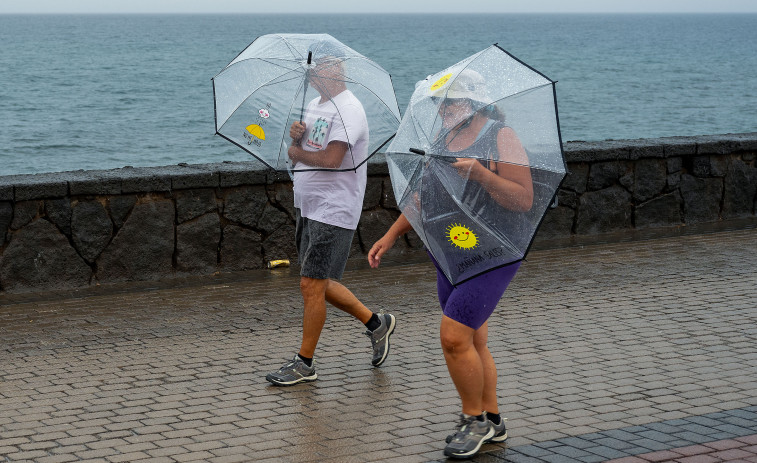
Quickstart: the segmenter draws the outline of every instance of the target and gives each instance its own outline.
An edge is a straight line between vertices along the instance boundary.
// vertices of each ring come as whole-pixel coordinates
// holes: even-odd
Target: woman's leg
[[[437,289],[440,303],[444,313],[440,330],[440,338],[448,369],[463,404],[463,414],[478,415],[483,411],[499,414],[496,392],[497,374],[495,363],[487,345],[488,337],[488,325],[487,321],[519,267],[520,263],[515,264],[494,270],[454,287],[446,279],[437,264]]]
[[[479,329],[475,331],[473,342],[482,364],[483,374],[482,409],[493,414],[498,414],[498,400],[496,388],[497,386],[497,372],[494,360],[487,346],[488,334],[488,323],[484,323]]]
[[[442,346],[449,372],[463,404],[463,413],[471,415],[479,415],[483,410],[498,415],[498,399],[496,390],[497,380],[497,372],[495,363],[487,345],[488,327],[486,323],[476,331],[448,317],[444,316],[442,320],[441,333]]]
[[[449,373],[461,399],[463,414],[478,416],[484,411],[482,400],[484,393],[484,366],[480,356],[474,345],[474,338],[475,330],[444,315],[441,324],[440,335],[442,347]]]

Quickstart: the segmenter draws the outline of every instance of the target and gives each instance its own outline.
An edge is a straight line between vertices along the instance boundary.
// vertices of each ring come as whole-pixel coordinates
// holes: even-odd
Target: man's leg
[[[325,293],[328,280],[305,277],[301,277],[300,286],[304,303],[303,320],[302,324],[303,328],[301,347],[298,355],[294,356],[293,360],[283,365],[278,371],[267,374],[266,379],[275,385],[282,386],[289,386],[305,381],[315,381],[317,377],[312,359],[319,337],[326,320],[326,308]]]
[[[300,287],[304,302],[303,327],[302,340],[299,355],[306,358],[313,358],[318,341],[326,319],[326,290],[330,280],[326,279],[316,279],[302,276],[300,283]]]
[[[358,319],[361,323],[366,324],[373,316],[373,312],[360,302],[354,294],[338,281],[327,279],[315,279],[307,277],[301,277],[300,286],[304,301],[303,332],[301,347],[299,353],[302,357],[309,358],[313,357],[326,317],[326,301],[343,311]]]
[[[336,280],[328,280],[325,292],[325,300],[339,309],[351,315],[356,318],[364,324],[370,320],[373,314],[365,305],[361,303],[355,295],[347,288]]]
[[[385,362],[390,348],[390,338],[395,328],[395,316],[390,314],[375,314],[359,301],[355,295],[343,285],[335,280],[330,280],[326,290],[326,300],[336,307],[361,321],[367,328],[366,335],[370,336],[373,353],[371,363],[377,367]]]

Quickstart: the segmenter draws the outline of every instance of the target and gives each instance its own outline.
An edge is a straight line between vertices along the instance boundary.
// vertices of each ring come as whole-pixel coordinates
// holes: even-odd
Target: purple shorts
[[[476,330],[484,324],[493,312],[495,308],[520,266],[521,262],[516,263],[487,272],[455,286],[450,283],[433,258],[432,259],[437,271],[437,289],[439,301],[444,315],[469,327]]]

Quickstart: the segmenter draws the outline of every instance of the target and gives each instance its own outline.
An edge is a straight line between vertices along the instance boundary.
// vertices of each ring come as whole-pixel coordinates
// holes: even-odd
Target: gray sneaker
[[[452,438],[444,450],[444,455],[454,458],[468,458],[476,454],[484,443],[487,442],[494,436],[495,432],[489,420],[480,421],[475,417],[470,417],[466,418],[461,414],[460,422],[458,423],[457,429]]]
[[[313,365],[309,367],[295,354],[293,360],[282,366],[278,371],[266,374],[266,380],[277,386],[290,386],[302,382],[317,380],[317,375],[315,371],[315,363],[313,360]]]
[[[365,334],[371,338],[373,352],[372,365],[377,367],[381,365],[385,360],[389,351],[390,345],[390,337],[395,328],[395,317],[390,314],[384,314],[382,313],[378,315],[381,323],[380,326],[373,331],[366,330]]]
[[[507,435],[506,424],[505,425],[506,418],[500,417],[500,423],[497,425],[490,420],[489,421],[490,426],[494,429],[494,435],[486,442],[493,442],[498,443],[503,442],[507,439]]]
[[[494,435],[486,442],[493,442],[498,443],[503,442],[508,438],[507,434],[505,422],[507,418],[500,417],[500,422],[498,425],[489,420],[490,424],[494,430]],[[456,434],[454,432],[446,437],[446,443],[450,443]]]

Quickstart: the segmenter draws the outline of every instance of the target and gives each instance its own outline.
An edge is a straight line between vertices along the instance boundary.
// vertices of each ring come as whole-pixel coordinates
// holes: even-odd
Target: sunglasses
[[[443,110],[445,111],[450,108],[463,106],[468,104],[468,101],[464,99],[442,99],[438,104],[438,110]]]
[[[447,98],[435,97],[431,97],[431,100],[440,107],[446,107],[460,104],[469,101],[466,99]]]

